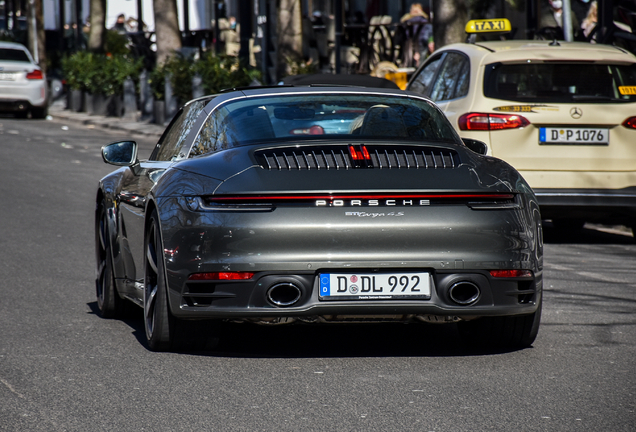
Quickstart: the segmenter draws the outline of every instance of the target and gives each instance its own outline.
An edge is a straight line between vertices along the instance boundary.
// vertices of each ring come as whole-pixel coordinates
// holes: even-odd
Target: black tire
[[[95,233],[97,274],[96,279],[96,294],[99,312],[103,318],[117,318],[122,316],[124,311],[124,301],[119,295],[116,286],[113,270],[111,250],[110,236],[105,203],[103,201],[98,208]]]
[[[218,325],[213,321],[185,321],[174,317],[170,311],[168,296],[168,287],[166,281],[162,239],[160,232],[158,216],[156,211],[152,211],[146,231],[145,242],[144,312],[144,325],[148,346],[153,351],[172,351],[199,350],[213,348],[218,341],[216,337]]]
[[[538,333],[542,310],[542,302],[540,301],[538,308],[535,313],[527,315],[494,317],[484,317],[469,321],[459,321],[458,328],[460,335],[464,342],[474,347],[520,349],[530,347],[536,339]]]
[[[48,113],[48,107],[46,106],[44,107],[35,107],[31,108],[31,118],[34,119],[44,119],[47,117]]]

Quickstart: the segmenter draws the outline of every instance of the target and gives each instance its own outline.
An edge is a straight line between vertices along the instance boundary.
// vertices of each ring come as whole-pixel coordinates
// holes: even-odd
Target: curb
[[[148,137],[154,136],[158,138],[163,134],[166,127],[143,121],[135,121],[134,119],[111,117],[90,115],[86,113],[74,112],[66,109],[61,105],[54,104],[49,107],[49,116],[55,119],[71,121],[85,125],[90,125],[112,130],[117,130],[134,135],[140,135]]]

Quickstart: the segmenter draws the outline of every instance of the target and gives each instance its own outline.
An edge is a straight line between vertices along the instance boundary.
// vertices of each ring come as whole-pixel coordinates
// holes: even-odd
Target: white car
[[[488,145],[488,154],[507,161],[520,172],[536,193],[544,219],[551,219],[557,225],[568,228],[581,228],[586,221],[593,222],[624,224],[636,231],[636,56],[616,46],[576,42],[525,40],[498,40],[448,45],[438,50],[411,76],[407,89],[430,97],[441,108],[462,137],[482,141]],[[486,29],[511,29],[506,19],[470,21],[466,28],[468,33],[482,32]]]
[[[26,117],[30,111],[32,118],[45,118],[48,112],[47,85],[45,74],[36,63],[26,47],[18,43],[0,42],[0,112],[11,112],[20,117]]]

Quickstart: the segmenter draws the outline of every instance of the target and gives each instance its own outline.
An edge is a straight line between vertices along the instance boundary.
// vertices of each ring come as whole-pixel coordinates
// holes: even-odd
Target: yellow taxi
[[[475,41],[476,33],[510,31],[510,22],[505,19],[471,21],[466,25],[469,41],[446,46],[434,52],[410,78],[407,89],[430,97],[441,108],[462,137],[482,141],[488,145],[488,154],[505,160],[519,170],[537,194],[544,219],[551,219],[558,227],[579,228],[587,221],[631,226],[636,238],[636,57],[627,51],[615,46],[575,42],[528,40]]]

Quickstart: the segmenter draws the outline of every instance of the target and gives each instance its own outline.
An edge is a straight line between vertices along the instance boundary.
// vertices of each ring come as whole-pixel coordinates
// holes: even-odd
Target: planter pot
[[[107,116],[109,112],[109,107],[112,103],[112,96],[106,96],[102,94],[92,94],[92,111],[93,109],[92,115]]]
[[[83,110],[83,92],[80,90],[71,90],[69,94],[69,99],[68,101],[69,109],[76,112],[79,112]]]
[[[124,112],[124,108],[123,97],[120,95],[113,95],[111,98],[111,103],[109,109],[108,115],[116,117],[122,117]]]
[[[84,93],[84,111],[90,115],[94,114],[94,110],[93,103],[94,95],[90,93]]]
[[[154,119],[154,123],[160,125],[164,125],[165,123],[166,116],[165,115],[165,101],[154,101],[153,106]]]

